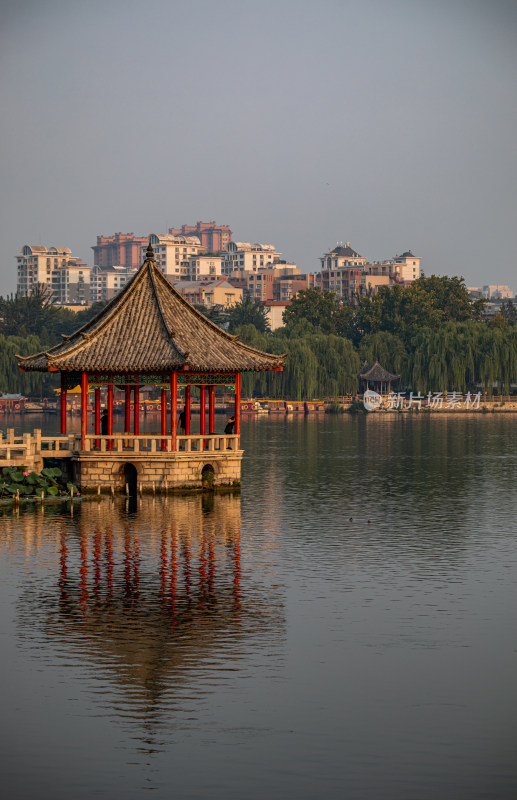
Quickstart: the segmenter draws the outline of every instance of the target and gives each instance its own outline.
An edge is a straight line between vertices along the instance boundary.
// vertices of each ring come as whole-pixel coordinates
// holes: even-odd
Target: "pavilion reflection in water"
[[[123,500],[84,504],[75,517],[56,516],[52,522],[59,557],[52,585],[32,587],[22,596],[19,620],[22,634],[44,636],[45,643],[68,661],[95,668],[96,675],[117,691],[117,703],[124,702],[124,715],[148,720],[159,717],[168,704],[176,707],[198,669],[235,670],[244,653],[267,647],[270,655],[275,651],[274,641],[283,638],[284,623],[282,602],[251,580],[243,581],[241,562],[241,500],[237,495],[214,495],[183,498],[142,498],[132,510]]]

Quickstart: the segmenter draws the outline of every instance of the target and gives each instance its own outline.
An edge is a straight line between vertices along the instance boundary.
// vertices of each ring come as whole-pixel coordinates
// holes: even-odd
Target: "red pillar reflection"
[[[206,551],[206,542],[204,529],[202,530],[200,543],[199,566],[199,588],[200,594],[199,603],[202,604],[206,599],[207,568]]]
[[[208,590],[209,594],[212,594],[214,589],[215,569],[214,537],[211,534],[209,539],[208,560]]]
[[[166,532],[163,528],[161,532],[160,543],[160,595],[163,603],[165,601],[167,582],[167,549]]]
[[[106,568],[107,590],[107,604],[110,605],[113,597],[113,585],[114,565],[113,550],[112,531],[109,527],[106,532]]]
[[[190,597],[191,577],[190,559],[191,557],[190,548],[188,540],[184,543],[184,577],[185,589],[187,597]]]
[[[94,594],[97,599],[99,597],[101,578],[101,532],[96,528],[94,533],[93,552],[93,566],[94,588]]]
[[[66,533],[63,529],[60,534],[60,575],[59,582],[60,596],[62,600],[66,598],[67,580],[67,559],[68,551],[66,543]]]
[[[177,588],[178,555],[178,537],[175,529],[175,525],[173,525],[170,550],[170,598],[171,612],[174,614],[176,607],[178,593]]]
[[[87,609],[88,595],[88,565],[87,542],[87,536],[83,528],[81,529],[80,540],[80,556],[81,560],[80,573],[80,585],[81,589],[80,600],[84,615]]]
[[[138,535],[135,531],[133,541],[133,577],[134,595],[136,598],[139,596],[140,580],[140,544]]]
[[[241,590],[240,586],[241,578],[241,565],[240,542],[240,534],[236,534],[234,542],[234,576],[233,583],[234,607],[236,612],[240,611],[242,606],[241,603]]]
[[[126,598],[131,597],[133,593],[132,588],[131,552],[131,534],[128,526],[126,526],[124,534],[124,556],[123,560],[124,566],[124,585]]]

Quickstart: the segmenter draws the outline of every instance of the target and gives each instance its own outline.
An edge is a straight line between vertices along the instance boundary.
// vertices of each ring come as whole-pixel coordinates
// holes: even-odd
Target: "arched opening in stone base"
[[[124,488],[126,491],[126,485],[130,496],[136,496],[137,492],[138,475],[137,470],[134,464],[128,462],[124,464]]]
[[[205,464],[202,469],[201,475],[201,479],[203,488],[213,488],[214,484],[215,476],[215,470],[213,464]]]

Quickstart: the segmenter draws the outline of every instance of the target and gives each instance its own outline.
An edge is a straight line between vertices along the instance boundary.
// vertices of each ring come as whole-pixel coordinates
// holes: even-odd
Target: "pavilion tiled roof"
[[[27,371],[72,370],[76,371],[149,372],[182,369],[197,371],[236,372],[282,368],[285,356],[268,354],[239,342],[237,337],[222,330],[190,305],[170,283],[157,266],[152,248],[149,244],[146,260],[138,272],[117,296],[89,322],[62,342],[46,351],[25,357],[17,356],[20,368]]]
[[[359,374],[360,378],[367,381],[380,382],[388,382],[396,380],[400,378],[400,375],[396,375],[389,372],[382,367],[378,361],[375,361],[374,365],[370,366],[366,360]]]

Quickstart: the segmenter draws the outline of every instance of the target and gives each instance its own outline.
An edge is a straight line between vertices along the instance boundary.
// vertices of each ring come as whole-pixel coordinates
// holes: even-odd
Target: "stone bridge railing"
[[[172,437],[159,434],[140,434],[136,436],[132,434],[117,433],[115,434],[99,436],[94,434],[89,434],[84,437],[84,449],[80,452],[107,452],[159,454],[177,452],[181,453],[210,451],[238,450],[240,437],[236,435],[208,434],[180,435],[176,436],[176,451],[172,447]],[[72,449],[77,452],[81,450],[81,436],[75,434]]]
[[[79,434],[48,436],[42,436],[40,430],[18,436],[14,436],[14,429],[8,429],[6,437],[0,432],[0,466],[23,466],[37,470],[42,467],[42,460],[45,456],[68,457],[80,453],[118,453],[155,455],[163,457],[165,453],[188,453],[234,451],[240,448],[240,436],[234,435],[210,434],[180,435],[176,437],[176,451],[172,450],[172,438],[168,436],[164,437],[160,434],[142,434],[138,435],[119,433],[108,435],[87,434],[84,438],[84,449],[81,449],[82,440]]]

